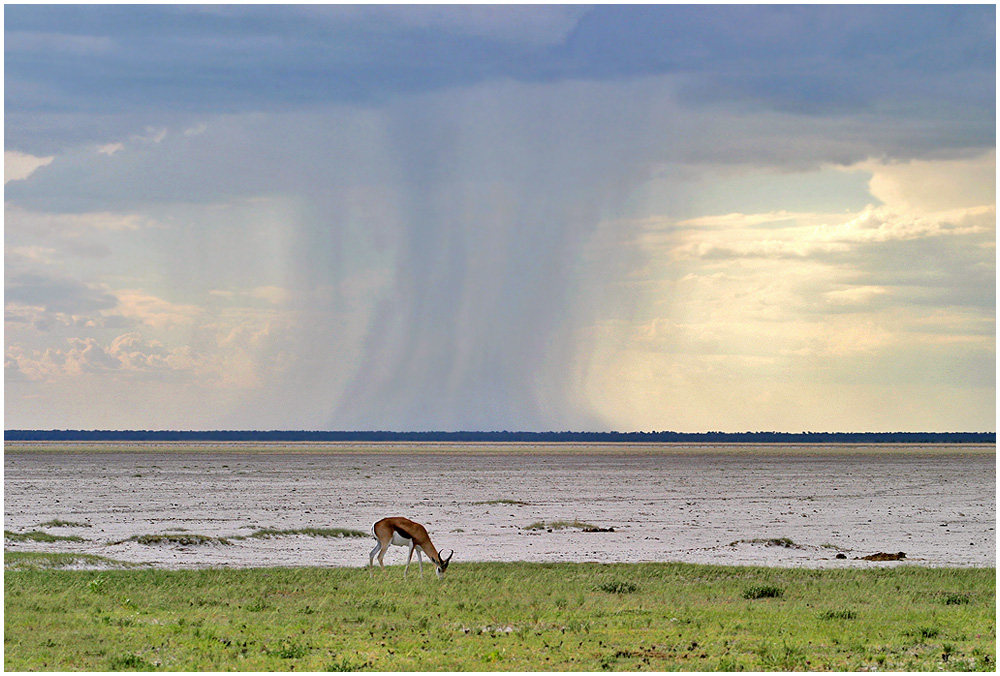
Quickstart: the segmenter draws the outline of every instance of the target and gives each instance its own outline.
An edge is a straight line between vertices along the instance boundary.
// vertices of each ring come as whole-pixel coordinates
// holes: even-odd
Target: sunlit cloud
[[[593,366],[586,386],[597,407],[610,412],[615,425],[625,428],[654,415],[651,402],[670,400],[668,419],[686,420],[688,429],[698,429],[710,420],[703,413],[712,397],[727,398],[741,390],[752,404],[754,391],[785,390],[790,420],[803,414],[790,403],[791,393],[816,390],[819,382],[840,378],[854,382],[853,388],[879,388],[897,360],[924,350],[949,363],[978,359],[989,365],[994,360],[993,281],[995,274],[995,200],[987,188],[995,182],[994,156],[991,152],[963,159],[892,163],[867,161],[858,165],[871,172],[871,204],[854,213],[769,212],[709,214],[680,220],[653,216],[635,220],[632,244],[643,261],[641,275],[629,282],[647,298],[636,306],[637,322],[605,324],[589,355],[601,364]],[[957,387],[964,377],[964,365],[950,375],[940,372],[934,377]],[[985,413],[992,407],[990,398],[970,404]],[[669,392],[702,393],[677,401]],[[859,379],[859,367],[871,374]],[[921,194],[934,186],[934,197]]]
[[[825,292],[824,295],[828,302],[837,305],[849,305],[856,306],[869,304],[874,299],[892,292],[885,287],[870,285],[863,285],[844,288]]]
[[[193,324],[204,311],[201,307],[194,305],[173,303],[164,299],[143,292],[139,290],[120,290],[115,293],[118,303],[114,313],[157,329],[167,328],[173,326]]]

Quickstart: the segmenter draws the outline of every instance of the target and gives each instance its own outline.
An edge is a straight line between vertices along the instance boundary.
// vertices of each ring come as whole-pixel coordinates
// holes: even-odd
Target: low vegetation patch
[[[443,581],[432,575],[402,577],[402,564],[371,574],[364,568],[300,568],[165,570],[150,568],[123,570],[8,569],[4,576],[5,671],[358,671],[668,671],[995,671],[995,569],[936,569],[913,566],[871,569],[791,569],[658,563],[453,563]],[[780,602],[754,601],[743,598],[749,585],[785,590]],[[945,594],[963,594],[967,603],[944,604]]]
[[[31,570],[76,568],[99,569],[124,569],[138,567],[142,564],[133,564],[95,555],[76,553],[5,552],[4,563],[5,570]]]
[[[752,600],[766,598],[781,598],[784,594],[784,589],[775,586],[767,585],[755,585],[745,589],[742,594],[743,598]]]
[[[736,546],[742,543],[749,544],[762,544],[771,547],[796,548],[802,547],[789,538],[785,537],[777,538],[759,538],[744,540],[737,540],[730,543],[729,546]]]
[[[536,522],[524,527],[524,530],[543,530],[550,531],[567,529],[572,528],[582,530],[593,529],[597,529],[598,527],[588,523],[583,522],[576,520],[571,521],[542,521]]]
[[[156,670],[157,666],[147,661],[138,655],[131,653],[110,657],[107,665],[109,671],[128,671],[132,672],[143,671],[152,671]]]
[[[938,596],[945,605],[961,605],[971,603],[970,595],[966,593],[956,592],[942,592]]]
[[[613,581],[599,584],[597,588],[602,591],[609,593],[622,594],[627,594],[636,592],[639,586],[634,583],[626,581]]]
[[[85,539],[77,536],[66,536],[54,535],[41,531],[36,530],[22,533],[4,530],[4,539],[14,542],[25,542],[30,541],[47,543],[61,541],[69,541],[80,542]]]
[[[882,562],[887,561],[897,561],[904,560],[907,555],[903,552],[891,553],[881,552],[861,557],[859,558],[863,560]]]
[[[275,656],[282,659],[299,659],[306,656],[311,650],[309,646],[293,641],[282,641],[279,645],[271,648],[266,647],[263,649],[266,654]]]
[[[820,614],[821,619],[832,620],[852,620],[857,618],[857,614],[854,610],[845,609],[843,610],[827,610]]]
[[[508,499],[495,499],[497,500],[480,501],[472,502],[473,505],[507,505],[526,506],[530,504],[530,503],[518,500]]]
[[[110,544],[122,544],[126,542],[135,542],[139,544],[152,546],[161,545],[195,546],[208,545],[231,545],[230,540],[226,538],[187,533],[168,533],[164,534],[154,534],[133,536],[125,540],[114,542]]]
[[[41,527],[49,527],[53,528],[68,527],[91,527],[91,524],[82,522],[65,521],[58,519],[54,519],[38,525]]]
[[[941,633],[939,628],[934,626],[920,626],[913,630],[909,630],[906,634],[913,636],[922,641],[939,637],[940,633]]]
[[[247,536],[235,536],[230,539],[236,539],[257,538],[262,539],[289,536],[303,535],[315,537],[341,538],[348,537],[370,537],[370,533],[357,530],[338,528],[301,528],[299,529],[260,529]]]

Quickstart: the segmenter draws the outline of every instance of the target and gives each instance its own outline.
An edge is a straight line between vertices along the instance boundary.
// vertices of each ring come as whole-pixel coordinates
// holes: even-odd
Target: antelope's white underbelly
[[[403,546],[410,546],[412,540],[403,536],[397,532],[394,532],[392,536],[391,543],[392,545]]]

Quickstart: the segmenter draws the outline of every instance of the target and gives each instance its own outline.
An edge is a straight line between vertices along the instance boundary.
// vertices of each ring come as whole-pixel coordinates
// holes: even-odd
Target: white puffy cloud
[[[873,196],[898,210],[920,214],[962,211],[977,207],[991,205],[995,207],[996,191],[996,154],[993,150],[977,156],[949,159],[916,159],[905,162],[868,161],[859,164],[857,168],[865,168],[871,171],[870,189]]]
[[[110,372],[124,378],[170,372],[194,372],[204,368],[202,360],[192,355],[190,349],[184,348],[169,350],[157,341],[144,339],[137,331],[119,335],[106,345],[91,337],[65,339],[65,347],[51,348],[43,350],[29,350],[18,344],[8,346],[5,356],[8,372],[15,371],[32,381],[71,382],[85,376]]]

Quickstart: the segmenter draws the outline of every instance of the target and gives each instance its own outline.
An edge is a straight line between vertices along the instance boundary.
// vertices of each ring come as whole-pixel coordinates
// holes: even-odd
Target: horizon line
[[[568,441],[591,439],[620,440],[633,440],[637,438],[713,439],[728,438],[796,438],[851,437],[886,441],[918,438],[965,439],[972,437],[995,442],[996,431],[900,431],[886,432],[858,431],[816,432],[812,431],[788,432],[771,430],[728,432],[714,430],[695,432],[681,432],[669,430],[651,431],[587,431],[468,430],[447,431],[443,430],[358,430],[242,429],[189,430],[173,429],[4,429],[4,441],[83,438],[98,439],[175,436],[184,438],[211,437],[258,437],[276,440],[305,440],[309,438],[344,441],[353,440],[367,441],[382,440],[449,440],[526,439],[561,438]]]

